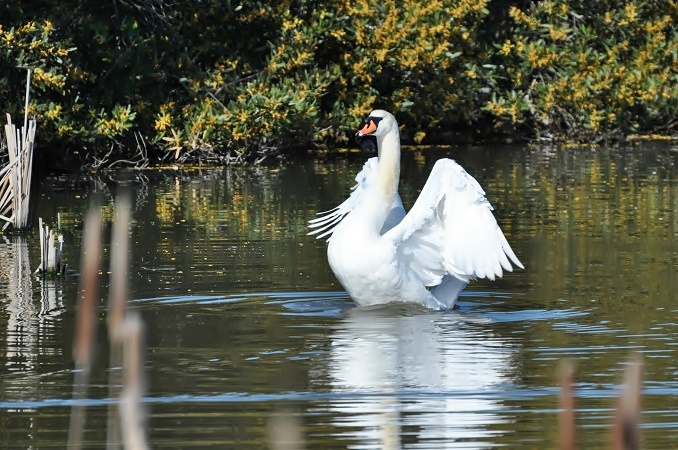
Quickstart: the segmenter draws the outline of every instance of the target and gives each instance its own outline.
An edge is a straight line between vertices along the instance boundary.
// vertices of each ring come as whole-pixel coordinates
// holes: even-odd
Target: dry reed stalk
[[[570,361],[563,361],[560,365],[560,382],[561,386],[560,405],[560,411],[558,416],[559,434],[559,448],[562,450],[573,450],[577,449],[577,434],[574,411],[575,409],[574,390],[575,374],[574,367]]]
[[[110,347],[109,370],[109,398],[120,398],[120,387],[124,382],[121,371],[123,346],[123,325],[126,309],[128,286],[129,247],[130,204],[129,193],[125,192],[116,202],[116,209],[112,233],[111,266],[111,280],[109,290],[107,323]],[[120,412],[118,405],[111,403],[108,408],[107,417],[107,446],[109,450],[120,448],[123,439],[121,432]]]
[[[619,399],[615,417],[612,435],[612,444],[611,448],[614,450],[637,450],[641,448],[641,443],[639,425],[640,421],[641,409],[642,369],[642,361],[640,356],[636,356],[631,361],[624,374],[624,388]]]
[[[24,121],[24,125],[18,130],[11,120],[11,116],[7,113],[7,122],[5,129],[9,159],[9,164],[0,171],[2,178],[0,185],[0,218],[6,222],[2,229],[6,229],[10,224],[17,228],[25,228],[28,224],[28,219],[32,166],[33,162],[33,150],[37,125],[35,120],[28,120],[28,107],[30,99],[30,83],[32,72],[29,68],[27,76]],[[8,191],[12,200],[10,208],[7,207]]]
[[[27,76],[25,100],[25,106],[24,123],[23,130],[28,130],[28,111],[30,99],[30,82],[32,73],[32,69],[28,69],[27,72]]]
[[[108,398],[119,398],[121,390],[119,386],[123,385],[122,368],[122,346],[115,344],[111,340],[110,345],[109,370],[108,389]],[[118,404],[111,402],[107,408],[107,450],[120,449],[123,440],[121,432],[120,409]]]
[[[18,145],[15,127],[11,121],[11,116],[7,113],[7,123],[5,126],[5,131],[7,142],[9,161],[8,165],[6,166],[9,170],[5,174],[3,180],[7,185],[6,195],[8,193],[10,201],[8,210],[3,218],[6,222],[3,228],[4,231],[10,224],[15,224],[16,220],[16,209],[17,205],[15,189],[16,183],[16,172],[15,168],[18,164],[17,153],[17,145]]]
[[[11,215],[11,207],[12,193],[10,181],[10,178],[4,175],[0,181],[0,214],[4,216],[5,215]],[[11,164],[6,165],[0,172],[4,172],[6,168],[8,170],[11,168]],[[9,219],[5,217],[2,219],[8,221]]]
[[[623,388],[619,398],[612,430],[609,448],[613,450],[637,450],[641,449],[640,428],[642,373],[642,359],[637,355],[631,361],[625,372]],[[559,449],[564,450],[575,450],[579,448],[576,429],[574,409],[575,405],[573,391],[575,373],[571,363],[565,362],[561,364],[560,373],[561,394],[560,399],[560,410],[558,419],[559,425]]]
[[[112,405],[108,409],[107,438],[107,449],[119,448],[122,443],[126,449],[144,450],[148,448],[146,432],[147,413],[143,405],[143,397],[145,390],[144,365],[145,361],[143,336],[144,330],[143,323],[137,313],[132,313],[127,310],[128,294],[130,238],[129,233],[131,218],[131,202],[129,190],[118,196],[112,234],[111,267],[111,280],[109,292],[107,320],[111,350],[109,378],[109,391],[111,398],[120,397],[119,409]],[[122,373],[112,369],[122,365]],[[116,387],[122,384],[122,392]]]
[[[143,323],[137,313],[128,313],[123,322],[123,389],[121,395],[120,408],[121,428],[125,449],[143,450],[149,448],[146,438],[146,412],[142,402],[145,389],[144,370],[144,362]]]
[[[86,395],[90,377],[92,360],[94,355],[94,346],[97,321],[99,274],[101,255],[101,237],[102,233],[101,214],[98,209],[91,208],[87,216],[84,231],[80,268],[81,266],[80,296],[76,313],[76,332],[73,352],[75,363],[74,389],[73,396],[74,401],[71,412],[68,441],[70,448],[82,446],[83,433],[86,416],[85,407],[81,404]]]
[[[306,446],[300,421],[297,417],[289,413],[285,413],[272,416],[267,423],[267,431],[270,448],[274,450],[304,450]]]
[[[41,262],[39,266],[36,270],[36,273],[42,273],[43,275],[57,275],[63,270],[62,263],[63,235],[57,233],[43,222],[41,216],[39,219],[39,231],[41,254]]]
[[[122,326],[126,311],[128,292],[129,243],[129,235],[131,203],[129,192],[125,192],[118,196],[112,233],[111,268],[111,279],[108,303],[108,318],[109,336],[112,342],[120,343],[122,338],[120,334],[123,330]]]
[[[111,403],[108,410],[107,435],[107,448],[114,449],[123,446],[127,449],[141,450],[149,448],[146,435],[147,414],[143,405],[144,383],[144,362],[143,324],[138,314],[127,312],[129,251],[129,231],[131,202],[127,192],[117,200],[112,240],[111,263],[111,279],[107,319],[111,352],[109,371],[109,392],[111,398],[120,397],[119,405]],[[90,374],[96,324],[96,295],[101,247],[101,213],[92,209],[87,218],[83,245],[81,289],[83,294],[79,302],[74,353],[76,364],[76,381],[74,385],[74,404],[72,409],[69,433],[69,447],[81,446],[86,415],[84,408],[78,401],[85,398]],[[122,374],[114,369],[122,365]],[[117,387],[122,384],[122,391]]]

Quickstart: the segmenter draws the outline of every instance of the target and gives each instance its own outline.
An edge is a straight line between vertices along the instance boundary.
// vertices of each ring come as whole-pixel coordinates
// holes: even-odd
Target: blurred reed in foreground
[[[639,427],[640,421],[642,377],[642,361],[639,356],[634,356],[625,371],[623,389],[619,397],[608,448],[612,450],[636,450],[641,448],[641,443]],[[559,420],[559,450],[574,450],[585,447],[579,443],[574,411],[575,407],[574,391],[575,371],[571,362],[565,361],[560,364],[560,380],[561,388]]]
[[[138,314],[127,310],[128,288],[130,198],[126,193],[118,197],[112,235],[111,252],[111,277],[107,315],[108,332],[110,345],[109,386],[110,398],[119,398],[119,404],[111,403],[108,411],[107,448],[148,449],[147,439],[146,412],[142,405],[142,400],[145,389],[144,370],[145,359],[143,338],[144,330],[143,323]],[[102,223],[100,209],[92,207],[87,216],[84,232],[81,265],[80,296],[78,300],[74,349],[75,370],[73,399],[68,444],[70,449],[84,446],[83,434],[86,421],[86,409],[83,402],[87,395],[92,363],[95,351],[95,339],[98,322],[98,296],[101,249]],[[122,375],[118,369],[122,366]]]

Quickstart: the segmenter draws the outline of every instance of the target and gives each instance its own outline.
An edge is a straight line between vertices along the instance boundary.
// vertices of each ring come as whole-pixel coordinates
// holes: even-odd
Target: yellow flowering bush
[[[92,77],[76,66],[76,48],[71,40],[62,38],[51,20],[30,21],[10,28],[0,27],[0,66],[5,74],[0,86],[3,109],[8,112],[22,114],[27,69],[32,69],[30,115],[36,117],[40,123],[40,142],[60,141],[65,142],[94,142],[98,140],[113,140],[123,137],[132,127],[135,115],[130,106],[115,105],[109,110],[102,108],[97,110],[96,105],[86,105],[86,99],[81,95],[82,81],[91,81]]]
[[[78,0],[34,12],[27,2],[0,3],[0,51],[0,104],[12,114],[22,109],[25,68],[33,68],[33,94],[29,112],[40,119],[40,141],[64,148],[107,147],[114,141],[120,155],[136,151],[139,136],[156,145],[154,158],[217,161],[258,161],[296,147],[345,145],[360,120],[375,107],[394,111],[402,125],[404,139],[419,143],[455,135],[471,140],[507,134],[556,139],[596,140],[636,133],[675,133],[678,107],[678,8],[675,0],[576,1],[494,2],[487,0],[324,0],[225,2],[220,0],[174,3],[157,0],[100,3],[93,0]]]
[[[499,85],[496,96],[485,104],[485,110],[498,120],[527,125],[539,135],[570,139],[598,140],[639,131],[675,129],[675,115],[678,110],[678,39],[677,26],[678,8],[675,1],[646,2],[634,0],[629,1],[569,2],[562,0],[548,0],[532,3],[525,11],[513,6],[508,13],[513,22],[508,40],[500,46],[493,60],[505,68],[506,82]]]
[[[478,86],[463,81],[475,79],[477,64],[473,57],[477,30],[487,13],[486,1],[456,0],[359,2],[344,0],[324,2],[301,2],[295,8],[285,1],[243,6],[239,19],[242,24],[258,23],[263,30],[270,24],[274,32],[266,38],[266,53],[258,64],[238,53],[220,60],[199,79],[187,79],[183,85],[191,92],[191,98],[176,98],[176,107],[188,100],[180,114],[200,119],[175,123],[171,129],[162,112],[155,113],[156,138],[172,148],[175,155],[188,154],[201,147],[226,148],[238,156],[251,153],[258,157],[270,149],[299,145],[344,143],[357,123],[375,107],[384,107],[398,114],[402,122],[412,128],[412,138],[419,127],[436,127],[465,115],[478,116],[482,104],[475,101],[471,92]],[[177,135],[182,142],[182,151],[177,151]]]

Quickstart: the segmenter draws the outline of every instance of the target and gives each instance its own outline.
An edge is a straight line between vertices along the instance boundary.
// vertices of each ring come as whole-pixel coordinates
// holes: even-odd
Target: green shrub
[[[502,42],[495,42],[495,60],[505,68],[502,75],[508,80],[483,108],[499,119],[527,125],[537,133],[546,133],[571,139],[593,140],[608,136],[657,130],[667,132],[678,111],[678,36],[675,20],[678,11],[675,2],[613,1],[592,2],[588,1],[569,2],[561,0],[550,0],[532,4],[525,11],[513,6],[508,12],[513,22],[510,35]]]
[[[405,137],[417,141],[455,127],[470,135],[516,133],[534,137],[591,140],[643,132],[674,133],[678,108],[678,44],[675,1],[592,1],[495,2],[468,0],[296,1],[225,2],[213,0],[170,5],[163,0],[141,0],[137,3],[78,0],[46,9],[34,0],[0,6],[5,21],[0,29],[0,97],[8,113],[21,110],[24,72],[16,67],[31,66],[35,71],[31,111],[40,121],[40,142],[65,148],[116,146],[120,154],[133,152],[140,135],[173,158],[239,161],[258,160],[295,146],[344,145],[360,120],[374,107],[389,109],[399,117]]]

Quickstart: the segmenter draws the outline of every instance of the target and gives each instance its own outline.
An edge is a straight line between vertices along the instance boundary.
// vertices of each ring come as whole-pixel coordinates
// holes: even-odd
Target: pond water
[[[475,281],[462,293],[456,310],[435,313],[412,305],[358,309],[337,284],[326,262],[326,244],[307,236],[306,220],[344,200],[365,157],[355,154],[339,160],[294,162],[284,167],[150,171],[104,177],[51,177],[40,184],[34,214],[54,223],[60,213],[68,275],[54,282],[31,276],[38,264],[38,238],[0,237],[0,445],[4,448],[66,447],[75,376],[72,353],[83,221],[92,197],[103,203],[106,243],[109,239],[117,178],[131,178],[134,187],[130,302],[143,319],[146,335],[148,435],[152,448],[273,448],[286,434],[301,440],[297,448],[339,449],[548,448],[557,447],[558,363],[567,357],[577,366],[576,409],[581,441],[589,448],[604,448],[624,369],[633,355],[642,354],[644,365],[642,431],[645,448],[673,448],[678,435],[678,146],[667,144],[646,144],[622,149],[554,149],[518,147],[406,150],[400,192],[409,207],[437,158],[451,156],[461,163],[484,187],[507,238],[526,267],[495,282]],[[106,444],[108,408],[118,400],[110,395],[109,351],[104,310],[108,271],[103,269],[96,359],[86,400],[85,446],[98,449]],[[104,267],[111,249],[104,243]]]

